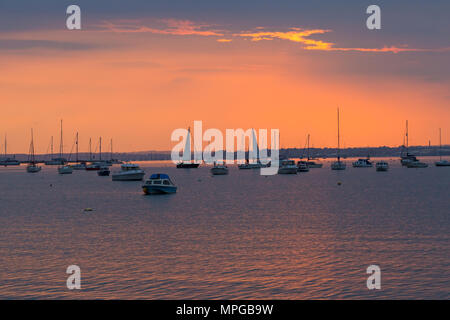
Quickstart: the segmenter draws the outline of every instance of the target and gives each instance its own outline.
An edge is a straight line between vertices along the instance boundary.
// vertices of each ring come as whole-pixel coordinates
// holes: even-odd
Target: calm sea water
[[[397,160],[391,160],[391,171],[386,173],[348,167],[344,172],[331,171],[327,162],[323,168],[296,175],[260,176],[257,170],[240,171],[232,166],[228,176],[210,176],[209,167],[187,170],[176,169],[166,163],[140,163],[147,173],[167,172],[179,187],[177,195],[143,196],[140,182],[112,182],[110,177],[98,177],[95,172],[75,171],[73,175],[58,175],[55,168],[47,167],[37,174],[27,174],[24,167],[0,168],[0,298],[29,299],[55,298],[146,299],[295,299],[381,298],[450,299],[450,168],[409,169],[400,167]],[[81,290],[69,291],[66,287],[66,267],[74,264],[81,268]],[[381,290],[368,291],[366,269],[371,263],[381,267]],[[83,208],[94,208],[93,212],[83,212]]]

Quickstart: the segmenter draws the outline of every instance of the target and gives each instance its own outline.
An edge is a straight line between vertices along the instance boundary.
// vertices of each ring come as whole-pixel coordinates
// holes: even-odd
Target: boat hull
[[[108,176],[110,175],[110,171],[109,170],[107,171],[99,170],[101,171],[97,171],[97,175],[100,176]]]
[[[211,173],[214,175],[227,175],[229,173],[228,168],[211,168]]]
[[[450,167],[450,161],[449,161],[443,160],[445,161],[439,161],[435,163],[435,166],[440,167]]]
[[[292,167],[294,168],[289,167],[285,168],[282,167],[278,169],[278,174],[297,174],[297,167]]]
[[[197,168],[199,167],[199,163],[180,163],[175,166],[178,168],[187,168],[185,169],[193,168]]]
[[[61,174],[71,174],[73,173],[73,169],[72,168],[68,166],[63,166],[65,167],[59,167],[58,169],[58,173]]]
[[[414,162],[412,162],[407,165],[407,168],[427,168],[428,166],[428,164],[416,161]]]
[[[28,166],[27,168],[27,172],[30,173],[36,173],[40,171],[41,171],[42,168],[38,166]]]
[[[122,173],[112,174],[112,180],[115,181],[142,181],[145,174],[144,172],[136,172],[132,173]]]
[[[346,169],[346,164],[342,162],[338,161],[340,162],[336,162],[332,163],[331,168],[333,170],[341,171]]]
[[[169,194],[176,193],[177,189],[177,187],[175,186],[171,186],[157,185],[159,186],[153,185],[146,185],[142,186],[143,191],[146,195],[161,194]]]

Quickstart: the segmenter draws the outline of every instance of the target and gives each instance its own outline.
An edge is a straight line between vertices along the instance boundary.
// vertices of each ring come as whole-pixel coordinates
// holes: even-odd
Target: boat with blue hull
[[[171,181],[170,177],[166,174],[160,173],[152,174],[149,179],[145,181],[144,185],[141,187],[146,195],[157,194],[167,194],[176,193],[178,187]]]

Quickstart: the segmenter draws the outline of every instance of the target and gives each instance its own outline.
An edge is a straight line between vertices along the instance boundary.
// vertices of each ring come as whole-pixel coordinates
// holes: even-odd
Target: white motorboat
[[[167,174],[160,173],[156,174],[152,174],[149,179],[145,181],[144,185],[141,187],[146,195],[157,194],[165,194],[176,193],[177,189],[175,185],[171,180]]]
[[[212,176],[213,175],[226,175],[230,172],[229,171],[228,167],[224,164],[218,164],[214,163],[214,165],[211,169]]]
[[[358,168],[369,168],[373,167],[373,163],[371,162],[369,157],[365,158],[367,159],[359,159],[356,161],[352,163],[353,167]]]
[[[440,159],[439,161],[435,162],[435,166],[440,167],[450,167],[450,161],[442,159],[442,148],[441,129],[439,129],[439,133],[440,147],[439,151]]]
[[[72,174],[73,172],[73,168],[69,165],[62,165],[64,166],[59,166],[58,169],[58,173],[61,174]]]
[[[388,163],[384,161],[381,161],[376,163],[376,171],[381,171],[379,172],[388,171],[389,169],[389,165]]]
[[[407,164],[407,168],[427,168],[429,164],[418,161],[413,161],[415,162],[411,162]]]
[[[281,160],[281,165],[278,169],[278,174],[297,174],[297,169],[298,171],[297,165],[296,165],[294,160],[285,159],[287,160]]]
[[[112,180],[115,181],[141,181],[145,175],[145,172],[136,164],[128,163],[126,163],[121,165],[121,171],[112,173]]]
[[[40,171],[41,171],[41,167],[36,164],[35,154],[34,150],[34,146],[33,129],[31,129],[31,140],[29,154],[29,163],[27,167],[27,172],[30,173],[36,173]]]
[[[337,157],[337,161],[333,162],[331,165],[331,169],[334,170],[345,170],[346,168],[346,164],[340,160],[340,120],[339,107],[337,111],[338,133],[338,140]]]

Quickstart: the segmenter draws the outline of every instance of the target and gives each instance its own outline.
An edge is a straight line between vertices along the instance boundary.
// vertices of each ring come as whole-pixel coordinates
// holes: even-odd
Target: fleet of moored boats
[[[74,170],[96,171],[99,176],[112,176],[112,181],[142,181],[146,174],[136,163],[126,163],[112,159],[112,140],[111,144],[111,160],[101,160],[101,137],[100,141],[100,160],[88,162],[78,160],[78,133],[76,137],[76,162],[72,164],[62,157],[63,153],[63,133],[61,120],[60,156],[44,162],[45,165],[57,165],[57,170],[60,175],[72,174]],[[238,164],[238,170],[258,169],[271,166],[272,161],[279,164],[278,174],[296,174],[300,172],[307,172],[311,169],[322,168],[323,164],[310,156],[309,149],[309,134],[307,140],[308,148],[307,161],[301,160],[296,163],[290,159],[273,159],[264,164],[260,161],[258,145],[254,131],[252,129],[252,146],[257,149],[251,154],[256,155],[256,159],[250,159],[246,158],[244,163]],[[151,175],[142,186],[143,192],[147,194],[167,194],[177,192],[177,187],[166,173],[157,173]],[[401,165],[410,168],[427,168],[428,164],[420,161],[416,156],[409,152],[409,142],[408,121],[407,121],[404,147],[400,159]],[[200,164],[191,160],[190,131],[189,128],[182,160],[176,167],[182,169],[198,168]],[[31,139],[26,171],[30,173],[37,173],[41,171],[42,167],[38,165],[35,156],[33,130],[31,130]],[[340,159],[340,119],[338,110],[337,117],[338,127],[337,138],[338,142],[337,153],[337,160],[331,163],[331,170],[346,170],[346,163]],[[229,175],[229,169],[225,163],[214,163],[211,169],[211,175]],[[359,159],[351,164],[355,168],[373,168],[373,162],[368,157]],[[438,167],[450,167],[450,161],[442,159],[441,129],[439,133],[440,149],[440,159],[434,163]],[[6,157],[0,161],[1,166],[14,166],[22,164],[18,160]],[[380,161],[375,164],[376,171],[384,172],[389,170],[389,164],[385,161]],[[121,164],[120,171],[111,173],[109,168],[114,164]],[[6,136],[5,138],[5,155],[6,153]],[[52,140],[52,154],[53,152],[53,138]],[[90,142],[90,155],[91,153],[91,140]]]

